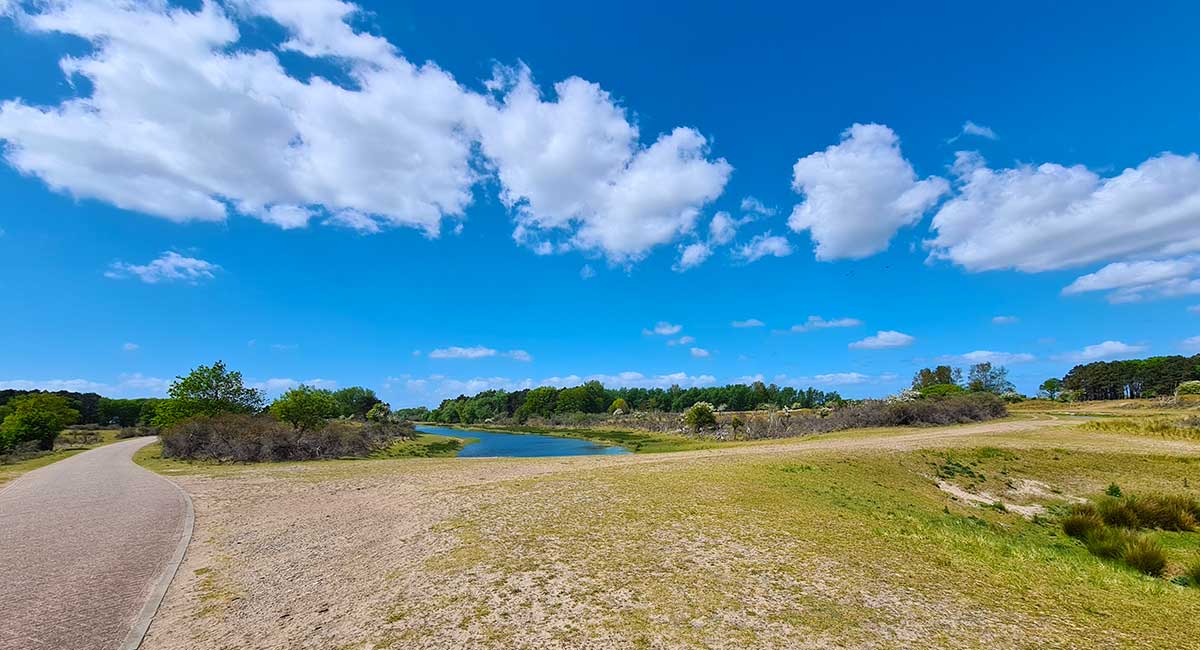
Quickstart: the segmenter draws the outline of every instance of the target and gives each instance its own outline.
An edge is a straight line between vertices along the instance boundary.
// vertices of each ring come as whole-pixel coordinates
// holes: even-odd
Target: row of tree
[[[1105,400],[1159,397],[1173,395],[1180,384],[1187,381],[1200,380],[1200,354],[1189,357],[1178,355],[1119,361],[1100,361],[1075,366],[1058,382],[1049,379],[1042,387],[1049,397],[1056,397],[1046,388],[1056,388],[1058,392],[1066,392],[1072,399],[1093,400]]]
[[[923,368],[915,373],[911,385],[912,390],[918,391],[922,396],[936,396],[967,392],[985,392],[1000,395],[1016,395],[1015,387],[1008,378],[1008,370],[1003,366],[995,366],[988,361],[969,366],[965,382],[961,369],[945,365],[940,365],[933,368]]]
[[[705,402],[734,411],[753,410],[765,405],[780,407],[814,408],[843,401],[837,392],[826,392],[813,388],[803,389],[760,382],[712,387],[683,388],[677,385],[666,388],[607,388],[597,381],[590,381],[578,386],[565,388],[543,387],[516,391],[490,390],[471,396],[462,395],[444,401],[427,416],[431,421],[451,423],[471,423],[494,419],[508,419],[524,421],[531,417],[549,417],[560,414],[647,411],[682,412],[698,402]]]

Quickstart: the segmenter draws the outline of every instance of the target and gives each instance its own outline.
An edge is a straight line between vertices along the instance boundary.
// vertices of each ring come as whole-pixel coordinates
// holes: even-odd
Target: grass
[[[13,462],[0,462],[0,487],[28,472],[51,464],[92,448],[112,443],[117,441],[117,430],[98,430],[99,439],[95,442],[87,444],[74,444],[65,436],[61,437],[54,451],[39,452],[21,457]]]
[[[468,444],[479,441],[477,439],[466,437],[455,437],[421,433],[414,440],[400,440],[387,449],[377,453],[374,457],[378,458],[441,457],[454,457]]]
[[[1177,622],[1200,616],[1200,590],[1179,591],[1165,580],[1148,580],[1142,573],[1172,575],[1200,559],[1200,548],[1177,539],[1160,547],[1144,537],[1118,541],[1119,555],[1138,568],[1103,561],[1063,535],[1054,523],[950,500],[930,479],[943,469],[953,479],[999,494],[1024,479],[1038,480],[1063,493],[1063,499],[1042,499],[1049,508],[1066,510],[1066,494],[1099,494],[1114,480],[1139,493],[1174,491],[1200,467],[1198,459],[1140,453],[1096,453],[1068,449],[976,447],[905,452],[815,452],[779,456],[711,457],[689,462],[622,467],[507,483],[481,508],[445,524],[458,535],[458,546],[429,560],[427,569],[443,576],[417,617],[407,617],[393,641],[398,647],[444,625],[461,625],[480,636],[518,632],[504,622],[527,608],[562,606],[590,621],[588,638],[610,638],[630,647],[786,647],[801,639],[815,646],[902,645],[985,648],[993,638],[1008,638],[1013,646],[1173,647]],[[490,614],[476,618],[454,605],[470,583],[487,578],[493,586],[469,598],[472,606],[484,606]]]

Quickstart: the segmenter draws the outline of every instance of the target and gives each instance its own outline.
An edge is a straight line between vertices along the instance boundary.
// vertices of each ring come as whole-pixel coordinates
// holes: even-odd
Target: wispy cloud
[[[1147,349],[1146,345],[1134,344],[1129,344],[1119,341],[1107,340],[1100,343],[1087,346],[1080,350],[1057,355],[1051,358],[1060,361],[1066,361],[1079,363],[1102,360],[1110,360],[1116,357],[1139,354]]]
[[[1007,325],[1019,323],[1019,317],[1008,315],[997,315],[992,318],[991,322],[996,325]]]
[[[799,333],[822,329],[858,327],[864,323],[861,320],[853,318],[839,318],[830,320],[826,320],[819,316],[809,316],[805,323],[791,326],[790,331]]]
[[[1036,360],[1036,356],[1029,353],[1018,353],[984,350],[977,350],[958,355],[949,355],[937,358],[940,361],[946,363],[963,363],[967,364],[990,363],[998,365],[1008,365],[1032,362]]]
[[[650,335],[668,336],[672,336],[678,333],[682,330],[682,325],[675,324],[665,321],[660,321],[654,325],[654,329],[643,329],[643,335],[652,336]]]
[[[132,352],[138,350],[140,346],[138,344],[131,342],[127,342],[122,345],[122,350],[128,352]]]
[[[697,347],[691,347],[690,352],[691,356],[695,358],[707,358],[710,356],[710,352],[706,349]]]
[[[753,328],[766,326],[764,322],[757,319],[753,318],[741,321],[732,321],[731,326],[735,328]]]
[[[220,266],[198,258],[184,256],[172,251],[166,251],[156,259],[142,265],[130,264],[120,261],[114,262],[104,274],[107,278],[116,279],[136,278],[145,283],[151,284],[175,282],[194,284],[213,279]]]
[[[482,346],[461,347],[456,345],[448,347],[435,349],[429,352],[428,357],[432,359],[477,359],[495,357],[502,357],[524,362],[529,362],[534,359],[527,351],[519,349],[510,350],[506,352],[501,352],[495,349]]]

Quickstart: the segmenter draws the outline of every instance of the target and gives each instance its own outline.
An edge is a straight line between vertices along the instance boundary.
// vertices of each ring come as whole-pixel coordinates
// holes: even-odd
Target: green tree
[[[613,413],[619,412],[624,413],[629,413],[629,408],[625,399],[618,397],[609,405],[608,412]]]
[[[302,384],[284,393],[270,405],[269,410],[272,416],[281,421],[291,424],[295,430],[309,430],[318,428],[329,419],[338,416],[341,412],[341,405],[333,393],[328,390],[314,388]]]
[[[954,368],[947,365],[941,365],[932,369],[928,368],[924,368],[915,373],[912,383],[912,388],[916,390],[920,390],[937,385],[959,385],[962,381],[962,374],[960,369]]]
[[[989,361],[970,366],[968,376],[968,390],[975,392],[989,392],[998,395],[1015,391],[1015,386],[1007,379],[1007,369],[1003,366],[993,366]]]
[[[1048,399],[1055,400],[1063,390],[1063,383],[1061,379],[1055,378],[1049,378],[1042,383],[1039,387],[1040,393]]]
[[[711,404],[704,402],[698,402],[688,408],[684,415],[684,422],[685,426],[694,432],[698,432],[706,428],[712,428],[716,426],[716,419],[714,410]]]
[[[80,415],[79,411],[73,408],[69,400],[61,396],[48,393],[36,393],[12,399],[6,406],[7,414],[0,425],[0,449],[6,449],[28,442],[36,442],[39,449],[46,450],[52,449],[56,438],[63,428],[78,421]]]
[[[168,390],[169,398],[160,402],[155,409],[153,424],[160,427],[168,427],[190,417],[198,415],[216,415],[222,413],[240,413],[247,414],[261,411],[266,397],[262,391],[244,386],[241,372],[229,371],[221,360],[210,366],[201,365],[194,369],[186,376],[177,377]]]
[[[341,415],[347,417],[364,418],[371,408],[381,401],[372,390],[358,386],[352,386],[332,392],[338,403]]]
[[[918,389],[922,398],[935,397],[942,397],[964,393],[967,390],[956,384],[935,384]]]

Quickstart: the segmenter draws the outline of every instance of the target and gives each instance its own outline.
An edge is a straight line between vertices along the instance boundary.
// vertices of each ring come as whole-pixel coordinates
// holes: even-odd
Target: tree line
[[[666,388],[607,388],[597,381],[589,381],[579,386],[563,388],[543,387],[515,391],[489,390],[470,396],[463,395],[442,401],[439,406],[428,414],[428,419],[435,422],[468,424],[494,419],[524,421],[531,417],[549,417],[563,414],[644,411],[682,412],[699,402],[707,402],[725,410],[736,411],[753,410],[765,405],[779,407],[814,408],[843,402],[838,392],[825,392],[814,388],[800,389],[761,382],[710,387],[683,388],[677,385]]]
[[[1180,355],[1158,356],[1141,359],[1114,361],[1099,361],[1075,366],[1056,384],[1052,379],[1043,384],[1043,391],[1051,398],[1058,397],[1046,388],[1056,388],[1070,398],[1080,400],[1107,400],[1160,397],[1173,395],[1181,383],[1188,381],[1200,380],[1200,354],[1189,357]]]

